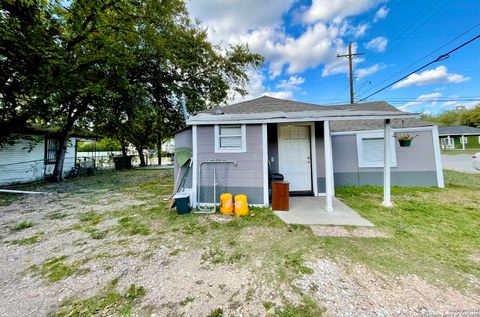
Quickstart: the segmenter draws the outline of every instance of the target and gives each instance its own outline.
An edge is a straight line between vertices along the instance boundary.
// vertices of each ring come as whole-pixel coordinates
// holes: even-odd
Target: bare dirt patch
[[[442,314],[454,311],[456,309],[478,309],[480,305],[480,298],[479,294],[466,296],[455,290],[448,288],[440,288],[430,284],[413,275],[394,278],[385,275],[368,269],[364,266],[337,262],[325,259],[317,262],[311,262],[306,265],[314,270],[313,275],[306,275],[301,279],[297,279],[296,284],[303,290],[310,293],[325,304],[327,311],[326,316],[424,316],[430,314]]]
[[[322,237],[350,237],[373,238],[388,238],[389,236],[385,233],[377,229],[372,228],[358,227],[352,228],[348,228],[340,226],[310,226],[314,235]]]

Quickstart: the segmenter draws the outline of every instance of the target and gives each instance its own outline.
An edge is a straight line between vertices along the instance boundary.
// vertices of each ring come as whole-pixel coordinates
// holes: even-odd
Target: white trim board
[[[384,129],[377,129],[373,130],[362,130],[346,131],[332,132],[331,134],[332,136],[341,135],[349,135],[361,133],[368,133],[372,132],[379,133],[383,133]],[[394,132],[398,132],[419,131],[432,131],[432,129],[437,126],[428,126],[426,127],[422,127],[402,128],[392,128],[391,130]]]
[[[311,164],[313,188],[312,187],[314,196],[318,196],[318,184],[317,165],[316,144],[315,122],[312,122],[310,125],[311,130],[310,133],[311,138],[310,142],[311,148]]]
[[[246,127],[245,123],[240,125],[241,132],[240,136],[241,140],[241,148],[221,148],[220,145],[220,126],[227,126],[227,124],[219,124],[221,125],[216,124],[215,126],[214,124],[214,153],[218,154],[219,153],[245,153],[246,151],[246,137],[247,139],[246,131]],[[235,126],[239,126],[237,125],[232,125]],[[233,137],[237,137],[239,136],[235,136]]]
[[[197,182],[198,172],[197,151],[197,126],[193,126],[192,129],[192,163],[193,161],[192,168],[192,186],[193,190],[192,191],[192,206],[195,207],[197,206],[197,195],[198,187]]]
[[[305,122],[328,121],[339,121],[372,120],[399,119],[416,119],[420,116],[417,114],[400,114],[396,115],[392,114],[380,116],[378,115],[367,115],[363,116],[359,115],[355,116],[347,116],[317,117],[295,118],[288,119],[288,118],[257,119],[231,120],[209,120],[205,119],[201,120],[193,120],[187,121],[187,126],[201,125],[230,124],[251,124],[274,123],[301,123]]]
[[[268,207],[269,205],[269,194],[268,173],[268,141],[267,132],[268,134],[267,124],[263,123],[265,124],[262,124],[262,141],[263,171],[263,190],[264,206]]]
[[[357,151],[358,165],[359,168],[380,167],[384,167],[384,162],[365,162],[363,159],[364,155],[363,142],[364,139],[384,139],[385,132],[366,132],[362,133],[357,133],[356,136]],[[390,133],[390,150],[389,152],[391,157],[390,162],[390,167],[397,167],[396,151],[395,140],[393,133]]]
[[[440,144],[438,133],[438,127],[435,126],[432,130],[432,138],[434,150],[434,157],[436,169],[437,182],[437,186],[440,188],[445,188],[444,181],[442,163],[441,157]]]
[[[439,137],[444,137],[451,136],[449,137],[458,136],[463,136],[461,135],[468,136],[480,136],[480,133],[465,133],[461,134],[439,134]]]
[[[315,122],[296,122],[292,125],[304,126],[308,126],[310,131],[310,157],[311,179],[311,189],[315,197],[318,195],[318,181],[317,166],[316,147],[315,126]],[[280,136],[280,127],[289,124],[277,124],[277,147],[279,142]],[[278,152],[278,157],[277,161],[279,167],[280,165],[280,155]],[[282,173],[281,171],[278,172]]]

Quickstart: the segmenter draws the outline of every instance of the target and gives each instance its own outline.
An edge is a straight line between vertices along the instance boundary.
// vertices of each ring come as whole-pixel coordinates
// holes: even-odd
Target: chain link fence
[[[42,181],[52,175],[55,164],[46,164],[45,159],[39,159],[37,160],[28,160],[21,162],[16,162],[4,164],[0,163],[0,185],[6,185]],[[70,177],[92,175],[107,172],[111,172],[115,170],[114,155],[102,155],[98,156],[92,155],[89,156],[83,155],[75,157],[66,157],[64,161],[64,177]],[[156,156],[145,156],[147,166],[158,166],[158,160]],[[173,155],[162,156],[162,166],[173,166]],[[131,167],[140,167],[140,159],[138,155],[131,155]]]

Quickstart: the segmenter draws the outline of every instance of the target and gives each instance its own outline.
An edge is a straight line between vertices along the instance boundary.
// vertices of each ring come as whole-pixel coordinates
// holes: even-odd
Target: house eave
[[[273,123],[305,122],[326,121],[368,120],[402,119],[416,119],[420,117],[420,114],[414,113],[384,112],[380,113],[376,112],[368,113],[341,115],[343,114],[323,114],[314,114],[306,116],[291,114],[279,116],[266,116],[263,114],[241,115],[236,114],[234,115],[227,114],[221,115],[206,115],[193,117],[186,122],[187,126],[200,125],[225,124],[250,124]]]

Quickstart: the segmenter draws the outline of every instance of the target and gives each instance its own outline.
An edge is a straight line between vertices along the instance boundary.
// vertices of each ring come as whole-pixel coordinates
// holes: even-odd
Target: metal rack
[[[193,213],[215,213],[217,204],[217,190],[220,189],[221,191],[226,189],[226,179],[227,181],[228,167],[232,164],[237,167],[237,161],[229,160],[209,160],[203,161],[199,164],[197,191],[198,195],[198,210]],[[213,207],[210,202],[213,201]]]

